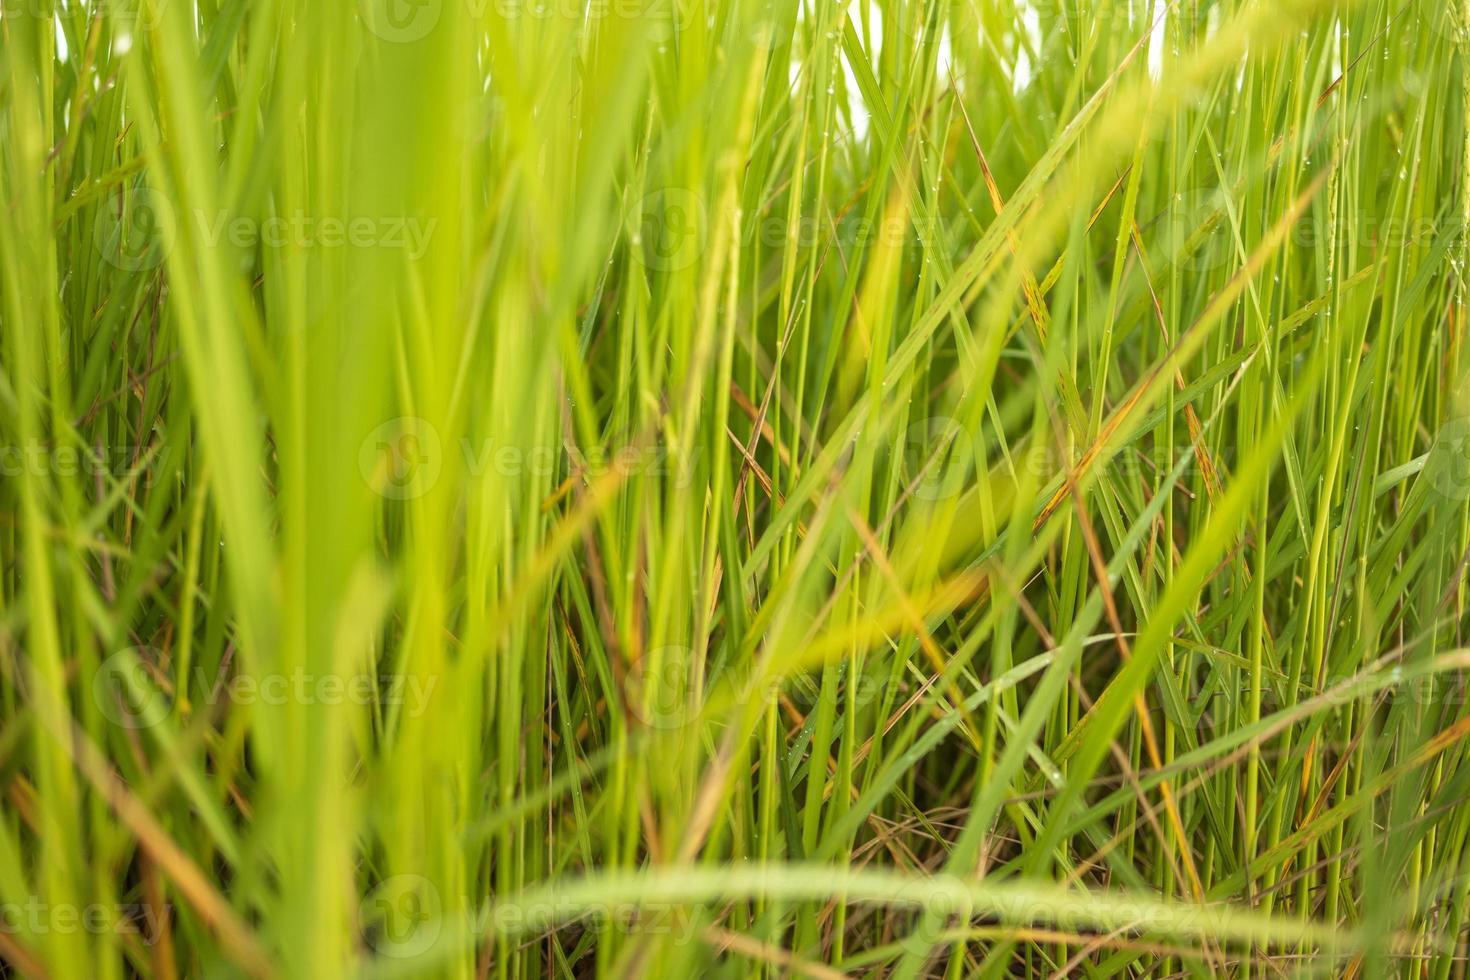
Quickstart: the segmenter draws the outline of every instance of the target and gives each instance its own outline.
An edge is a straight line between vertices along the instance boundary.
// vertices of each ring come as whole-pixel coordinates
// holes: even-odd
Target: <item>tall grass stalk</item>
[[[0,46],[0,975],[64,978],[697,976],[1086,977],[1465,976],[1470,898],[1470,395],[1465,228],[1470,219],[1470,4],[1454,0],[358,0],[2,0]]]

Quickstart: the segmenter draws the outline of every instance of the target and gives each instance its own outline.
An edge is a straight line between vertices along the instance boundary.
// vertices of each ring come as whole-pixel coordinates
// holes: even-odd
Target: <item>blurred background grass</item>
[[[7,975],[66,977],[335,976],[1464,976],[1468,901],[1470,445],[1464,226],[1470,211],[1469,5],[1455,0],[360,0],[2,0],[0,21],[0,960]]]

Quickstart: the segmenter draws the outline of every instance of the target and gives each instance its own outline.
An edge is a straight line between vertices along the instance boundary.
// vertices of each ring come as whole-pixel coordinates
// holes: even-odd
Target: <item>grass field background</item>
[[[2,0],[0,41],[0,976],[79,977],[1257,977],[1464,978],[1470,955],[1470,396],[1465,227],[1470,215],[1470,2],[1413,0]]]

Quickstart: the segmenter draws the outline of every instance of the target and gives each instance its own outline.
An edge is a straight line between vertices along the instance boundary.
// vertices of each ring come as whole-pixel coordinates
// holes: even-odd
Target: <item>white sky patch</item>
[[[870,130],[871,112],[854,73],[847,51],[838,43],[838,55],[851,116],[852,137],[855,142],[866,138]],[[868,44],[867,50],[870,56],[882,49],[883,37],[883,19],[880,10],[872,9],[869,13],[866,30],[856,10],[852,14],[854,27],[859,37]]]
[[[58,60],[63,63],[67,62],[69,58],[69,51],[62,25],[59,12],[55,14],[55,31],[57,55]]]
[[[1019,94],[1029,86],[1033,77],[1033,71],[1030,57],[1025,50],[1021,49],[1012,72],[1012,88],[1014,93]]]
[[[1157,81],[1162,78],[1169,16],[1168,13],[1158,18],[1151,33],[1148,54],[1147,65],[1150,76],[1153,80]]]
[[[1025,42],[1017,46],[1018,53],[1016,62],[1012,71],[1012,90],[1018,94],[1026,89],[1031,83],[1034,76],[1034,69],[1028,49],[1039,51],[1041,43],[1041,30],[1039,13],[1033,4],[1026,4],[1020,20]]]
[[[1330,70],[1332,81],[1344,74],[1344,68],[1342,60],[1342,54],[1348,33],[1341,20],[1335,20],[1333,26],[1333,43],[1331,47],[1332,65]]]
[[[841,63],[847,95],[847,102],[850,110],[853,138],[858,141],[865,139],[869,131],[870,113],[849,62],[845,54],[841,59]]]

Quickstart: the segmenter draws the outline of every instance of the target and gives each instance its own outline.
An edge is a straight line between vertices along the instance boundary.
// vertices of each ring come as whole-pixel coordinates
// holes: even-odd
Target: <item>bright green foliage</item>
[[[1464,976],[1470,883],[1470,385],[1465,226],[1470,217],[1470,2],[1436,0],[0,0],[0,975],[78,977],[1087,977]]]

